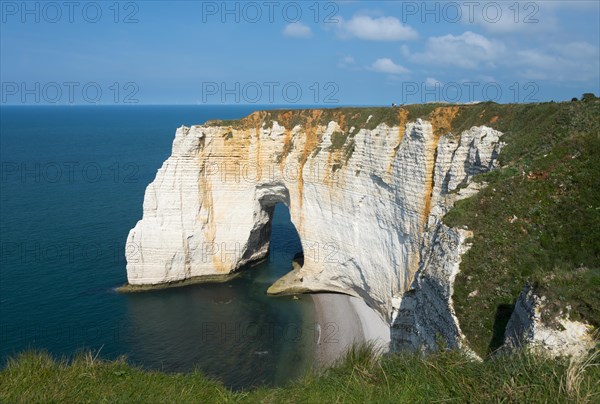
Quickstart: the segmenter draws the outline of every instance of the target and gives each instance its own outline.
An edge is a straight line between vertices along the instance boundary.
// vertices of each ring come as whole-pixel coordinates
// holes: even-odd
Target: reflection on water
[[[226,284],[202,284],[172,289],[127,295],[128,312],[130,326],[124,336],[128,343],[129,358],[134,362],[152,368],[157,368],[169,371],[188,371],[197,367],[209,376],[217,378],[231,388],[246,388],[259,384],[279,384],[298,376],[310,366],[314,349],[314,322],[312,301],[307,295],[296,300],[290,297],[267,297],[266,290],[273,282],[291,269],[291,262],[295,253],[302,249],[295,229],[289,220],[289,213],[284,205],[276,205],[271,242],[271,253],[268,260],[246,271],[239,277]]]

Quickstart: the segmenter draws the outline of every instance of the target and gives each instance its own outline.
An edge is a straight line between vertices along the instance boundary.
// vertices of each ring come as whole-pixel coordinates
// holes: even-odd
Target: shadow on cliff
[[[502,346],[506,327],[514,309],[515,304],[501,304],[497,307],[494,319],[494,323],[492,333],[492,337],[488,346],[488,353],[492,354]]]

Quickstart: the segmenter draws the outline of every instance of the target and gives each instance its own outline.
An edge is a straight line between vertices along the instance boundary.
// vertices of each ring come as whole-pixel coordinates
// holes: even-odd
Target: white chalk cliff
[[[263,112],[255,113],[234,124],[216,123],[179,128],[176,133],[172,153],[146,191],[142,218],[129,233],[126,255],[129,285],[156,285],[201,277],[225,276],[268,255],[272,215],[275,204],[285,203],[302,242],[305,262],[271,286],[270,294],[317,291],[333,291],[361,297],[389,323],[395,347],[435,347],[437,334],[445,337],[451,347],[466,347],[452,305],[452,287],[469,234],[468,230],[447,228],[440,220],[457,199],[471,195],[478,188],[469,182],[474,175],[494,168],[501,146],[501,133],[486,126],[477,126],[460,133],[453,133],[451,125],[459,107],[439,107],[424,119],[409,120],[409,111],[399,108],[396,124],[381,123],[371,128],[355,127],[345,113],[327,115],[323,110],[270,114]]]
[[[568,313],[561,313],[554,318],[555,325],[546,324],[542,319],[542,314],[548,302],[544,296],[537,295],[532,285],[526,285],[516,302],[514,310],[507,325],[505,332],[504,344],[501,350],[506,351],[528,345],[532,350],[545,353],[551,356],[570,356],[574,358],[583,358],[596,343],[593,337],[593,327],[588,324],[570,319]]]
[[[501,132],[485,127],[475,127],[464,132],[457,138],[446,136],[441,139],[438,146],[431,201],[432,206],[425,231],[422,237],[421,261],[411,287],[405,292],[394,297],[391,334],[395,349],[409,348],[434,350],[438,348],[439,338],[443,337],[445,344],[450,348],[460,348],[476,356],[467,345],[454,310],[452,299],[455,276],[459,273],[461,257],[471,246],[465,241],[473,235],[468,229],[449,228],[441,220],[457,201],[471,196],[478,192],[482,185],[470,181],[473,176],[493,169],[497,164],[497,157],[503,145],[500,141]]]

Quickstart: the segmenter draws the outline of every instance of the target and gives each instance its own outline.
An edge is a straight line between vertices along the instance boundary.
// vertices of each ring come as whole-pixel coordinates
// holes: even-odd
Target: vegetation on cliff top
[[[0,401],[13,403],[64,402],[173,402],[181,403],[246,402],[269,403],[294,402],[374,402],[381,403],[449,401],[470,402],[597,402],[600,392],[600,368],[596,354],[583,363],[570,363],[564,360],[553,360],[526,353],[511,356],[507,355],[483,362],[475,362],[454,351],[443,351],[424,357],[415,354],[389,355],[376,359],[370,347],[354,348],[336,367],[323,372],[311,372],[301,379],[284,387],[263,387],[247,392],[232,392],[216,381],[212,381],[198,372],[186,374],[170,374],[139,369],[128,364],[124,359],[108,362],[99,361],[90,353],[79,355],[70,362],[53,360],[47,353],[27,352],[10,361],[0,373]]]
[[[571,319],[583,320],[597,327],[600,322],[600,99],[588,97],[582,102],[474,106],[458,118],[470,123],[482,119],[505,134],[502,139],[507,144],[499,157],[503,168],[476,178],[490,185],[473,197],[459,202],[443,219],[450,226],[466,226],[474,232],[471,249],[464,255],[455,284],[454,301],[458,319],[471,347],[481,355],[490,354],[502,343],[504,329],[519,294],[526,282],[531,282],[538,294],[546,296],[548,304],[542,318],[552,325],[560,327],[551,321],[560,312],[567,313]]]
[[[394,107],[347,107],[312,109],[278,110],[258,111],[244,118],[233,120],[214,120],[208,121],[203,125],[228,127],[238,130],[249,130],[261,128],[271,128],[275,121],[289,132],[298,126],[303,128],[305,135],[317,127],[325,128],[332,121],[339,125],[339,129],[333,132],[331,138],[331,144],[326,151],[335,152],[341,151],[341,155],[337,156],[335,161],[331,161],[333,172],[344,166],[353,154],[355,148],[354,137],[360,129],[371,130],[382,124],[392,127],[402,125],[420,118],[430,119],[437,109],[444,107],[456,108],[450,104],[431,103],[427,104],[417,104]],[[294,147],[294,139],[290,136],[284,145],[283,150],[277,157],[278,164],[287,157]],[[315,156],[323,149],[320,144],[322,133],[315,133],[317,141],[311,143],[314,148],[310,151],[310,155]],[[229,130],[227,139],[234,135]],[[464,109],[470,107],[463,105]]]
[[[373,129],[382,123],[391,126],[398,125],[398,113],[401,108],[409,111],[409,121],[413,121],[419,118],[425,118],[438,107],[449,106],[450,104],[431,103],[427,104],[415,104],[398,107],[344,107],[315,109],[269,110],[256,112],[247,117],[233,120],[209,120],[203,125],[212,126],[230,126],[235,129],[243,129],[252,128],[257,123],[264,124],[268,128],[272,127],[274,121],[290,130],[298,125],[303,126],[310,120],[312,125],[326,126],[332,121],[338,122],[344,132],[348,132],[352,126],[358,129]],[[319,111],[319,115],[315,115],[315,111]]]

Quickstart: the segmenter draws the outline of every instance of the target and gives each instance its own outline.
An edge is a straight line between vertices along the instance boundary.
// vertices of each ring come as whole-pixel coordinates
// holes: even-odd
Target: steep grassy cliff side
[[[527,282],[531,283],[538,294],[547,298],[542,319],[551,324],[558,314],[586,322],[596,327],[600,326],[600,100],[595,99],[584,102],[550,103],[526,105],[479,105],[471,109],[468,120],[477,114],[496,117],[490,125],[503,132],[506,145],[500,156],[502,168],[478,178],[490,184],[478,194],[459,203],[444,219],[449,226],[467,226],[473,233],[472,247],[463,257],[460,274],[456,277],[454,301],[458,318],[472,348],[482,356],[499,347],[502,342],[503,333],[519,293]]]

